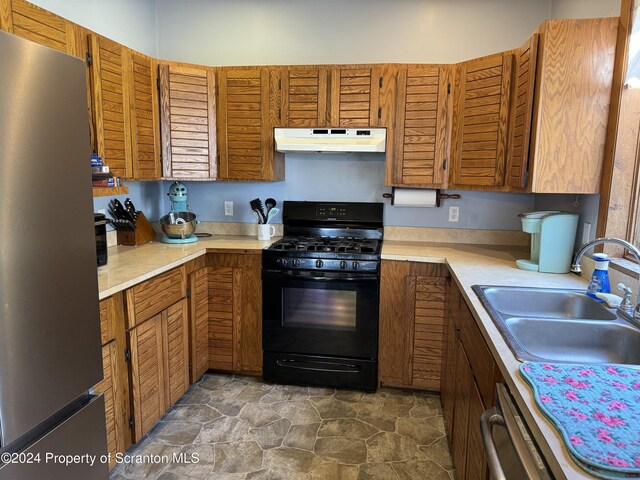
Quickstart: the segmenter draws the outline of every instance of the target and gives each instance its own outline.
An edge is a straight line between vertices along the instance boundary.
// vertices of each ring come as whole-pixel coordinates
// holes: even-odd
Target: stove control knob
[[[361,267],[360,266],[359,262],[355,261],[352,264],[352,268],[353,270],[357,270]]]
[[[339,265],[341,269],[346,269],[348,267],[348,263],[346,261],[342,260]]]
[[[284,258],[282,258],[281,261],[281,265],[285,267],[288,265],[288,259]]]
[[[325,263],[321,260],[320,259],[316,260],[315,264],[317,268],[322,268],[324,264]]]
[[[298,259],[293,259],[292,262],[293,267],[299,267],[300,265],[300,260]]]

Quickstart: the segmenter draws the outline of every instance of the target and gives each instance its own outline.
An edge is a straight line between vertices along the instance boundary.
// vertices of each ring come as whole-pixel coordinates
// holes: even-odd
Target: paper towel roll
[[[392,205],[397,206],[420,207],[433,207],[438,206],[438,191],[436,190],[409,188],[394,188],[393,193]]]

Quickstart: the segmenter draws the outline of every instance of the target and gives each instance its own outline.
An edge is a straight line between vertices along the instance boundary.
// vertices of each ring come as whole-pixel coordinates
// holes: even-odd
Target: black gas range
[[[287,202],[283,205],[284,237],[263,252],[263,374],[266,381],[310,385],[317,385],[375,390],[377,386],[378,319],[380,256],[383,234],[383,203],[327,202]]]

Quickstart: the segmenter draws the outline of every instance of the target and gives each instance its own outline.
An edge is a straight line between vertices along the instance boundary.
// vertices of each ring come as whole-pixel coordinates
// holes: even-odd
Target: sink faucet
[[[602,238],[596,239],[584,245],[578,252],[575,257],[570,270],[575,273],[581,273],[580,261],[585,252],[596,245],[608,243],[612,243],[620,245],[624,247],[632,253],[640,266],[640,251],[632,244],[625,240],[611,237]],[[639,279],[636,305],[633,312],[634,319],[640,319],[640,279]]]

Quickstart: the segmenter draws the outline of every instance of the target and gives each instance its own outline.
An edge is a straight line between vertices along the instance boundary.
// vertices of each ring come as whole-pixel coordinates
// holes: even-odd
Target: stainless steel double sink
[[[473,288],[517,359],[521,361],[540,361],[574,363],[611,363],[640,365],[640,329],[595,300],[585,295],[584,291],[559,289],[477,285]]]

